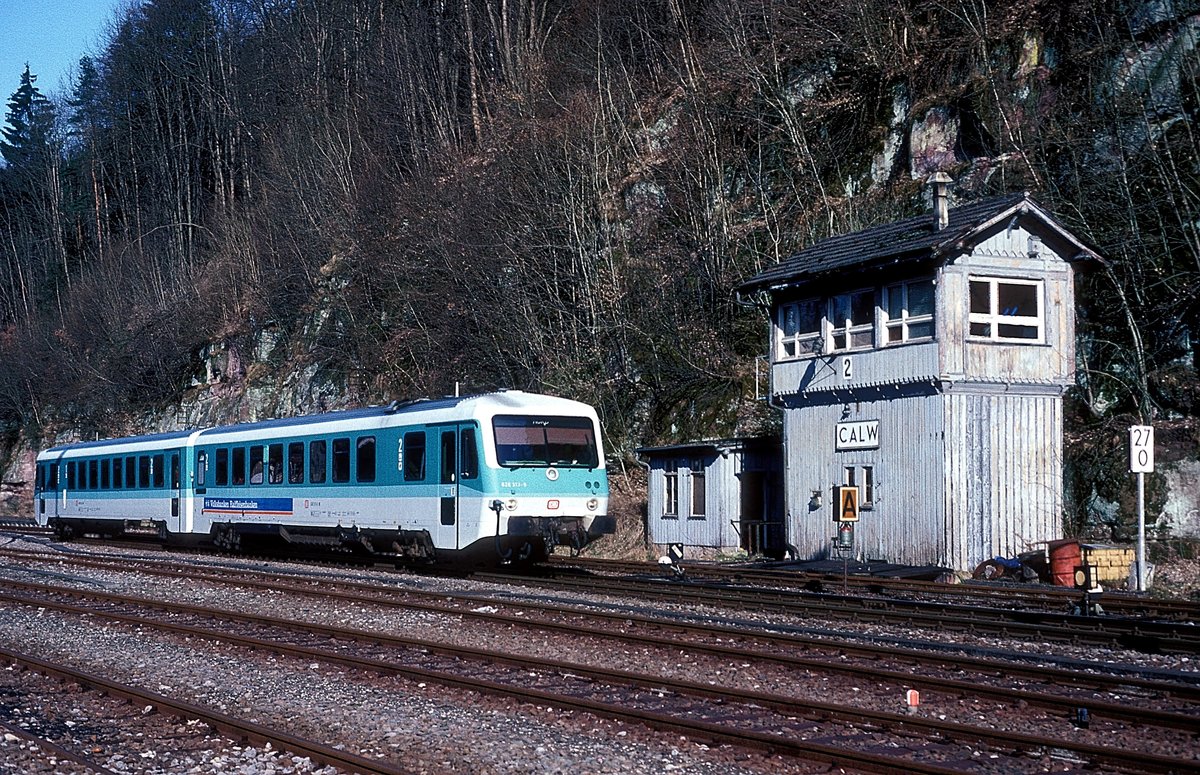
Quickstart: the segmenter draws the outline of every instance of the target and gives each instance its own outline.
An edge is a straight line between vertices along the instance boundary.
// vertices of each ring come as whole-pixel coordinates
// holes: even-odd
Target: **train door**
[[[440,549],[458,549],[458,499],[459,495],[457,427],[439,429],[439,520],[434,544]]]
[[[182,483],[181,450],[173,450],[168,453],[168,485],[170,489],[171,513],[170,527],[175,533],[183,532],[183,511],[181,507],[182,497]]]

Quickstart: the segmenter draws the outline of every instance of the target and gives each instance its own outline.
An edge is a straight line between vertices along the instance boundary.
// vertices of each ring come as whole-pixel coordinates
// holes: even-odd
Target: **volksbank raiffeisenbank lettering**
[[[844,450],[873,449],[879,448],[879,421],[875,420],[838,423],[835,430],[835,449],[839,451]]]

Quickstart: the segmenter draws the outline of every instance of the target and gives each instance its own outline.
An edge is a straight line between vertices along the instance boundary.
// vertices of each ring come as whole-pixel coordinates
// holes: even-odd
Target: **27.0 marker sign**
[[[1154,427],[1149,425],[1130,426],[1129,432],[1130,454],[1130,473],[1150,473],[1154,471]]]

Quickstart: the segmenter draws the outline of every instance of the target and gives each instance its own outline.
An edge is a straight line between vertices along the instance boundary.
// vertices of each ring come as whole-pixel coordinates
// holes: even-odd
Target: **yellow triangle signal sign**
[[[859,520],[859,491],[857,487],[853,486],[841,486],[839,489],[839,508],[838,521],[845,522],[855,522]]]

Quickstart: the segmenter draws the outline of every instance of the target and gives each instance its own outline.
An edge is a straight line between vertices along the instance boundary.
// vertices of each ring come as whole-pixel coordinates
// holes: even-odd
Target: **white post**
[[[1137,592],[1146,592],[1146,556],[1145,533],[1145,472],[1137,472],[1138,492],[1138,503],[1137,516],[1138,522],[1137,565]]]
[[[1137,592],[1146,592],[1145,504],[1145,474],[1154,472],[1154,430],[1152,425],[1130,426],[1129,433],[1130,471],[1136,473],[1138,493],[1137,514],[1137,532],[1138,538],[1136,562],[1137,566]]]

